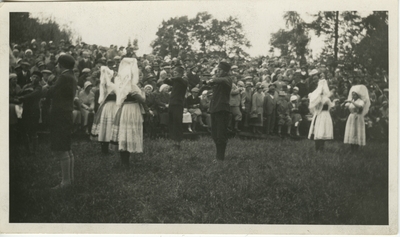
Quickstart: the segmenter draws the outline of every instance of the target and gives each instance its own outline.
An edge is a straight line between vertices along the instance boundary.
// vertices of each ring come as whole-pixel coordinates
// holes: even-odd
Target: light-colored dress
[[[344,141],[345,144],[354,144],[362,146],[366,146],[365,124],[364,116],[361,112],[365,102],[360,99],[357,99],[354,103],[358,105],[361,108],[358,108],[354,105],[351,103],[347,103],[346,106],[350,110],[350,114],[347,121],[345,130]]]
[[[127,151],[131,153],[143,153],[143,116],[142,114],[144,111],[141,104],[137,101],[125,101],[122,106],[117,112],[114,119],[114,123],[112,127],[111,136],[111,141],[118,143],[118,151]],[[145,92],[139,92],[142,97],[145,98]]]
[[[326,97],[322,99],[322,100],[315,108],[310,128],[308,138],[311,139],[311,137],[314,133],[314,140],[332,140],[333,138],[333,124],[329,110],[333,105],[329,98]]]
[[[111,80],[113,75],[113,71],[102,65],[101,70],[100,82],[99,93],[99,101],[98,101],[100,105],[94,117],[91,134],[92,133],[91,139],[96,140],[102,142],[110,142],[112,134],[112,127],[116,113],[118,109],[116,105],[116,89],[114,84]]]

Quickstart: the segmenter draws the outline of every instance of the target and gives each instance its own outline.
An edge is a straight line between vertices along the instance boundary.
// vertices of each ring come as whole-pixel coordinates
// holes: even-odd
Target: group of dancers
[[[114,72],[106,66],[101,66],[99,108],[95,115],[91,133],[91,139],[100,142],[102,153],[108,153],[111,145],[116,146],[120,154],[121,167],[128,168],[131,154],[143,153],[143,114],[153,115],[151,110],[147,106],[145,102],[146,98],[144,90],[138,86],[139,78],[139,71],[136,58],[124,57],[119,65],[118,74],[114,77]],[[48,96],[53,99],[52,113],[55,117],[51,124],[51,139],[53,154],[61,163],[62,181],[55,189],[69,187],[73,183],[74,158],[71,147],[72,110],[76,84],[76,80],[72,71],[75,61],[70,55],[64,54],[59,57],[57,64],[61,71],[61,75],[56,84],[47,90]],[[229,100],[233,81],[229,75],[231,67],[227,62],[220,62],[215,76],[206,83],[212,87],[213,95],[210,104],[211,124],[211,135],[216,147],[216,158],[214,162],[224,161],[228,137],[228,128],[230,112]],[[314,140],[317,152],[324,150],[324,141],[333,139],[333,125],[329,110],[333,105],[329,98],[330,93],[326,79],[320,79],[317,87],[309,96],[310,103],[309,108],[313,115],[308,138]],[[363,85],[356,85],[351,88],[348,99],[344,103],[349,109],[351,113],[347,121],[344,142],[350,144],[353,150],[365,144],[365,129],[364,116],[368,111],[370,103],[367,88]],[[187,80],[184,76],[184,68],[180,65],[176,65],[172,71],[172,78],[164,80],[166,83],[172,86],[168,110],[169,116],[169,136],[174,142],[174,147],[180,150],[180,143],[183,139],[182,128],[183,104],[187,86]]]
[[[309,99],[309,108],[313,116],[309,132],[308,138],[315,140],[315,149],[318,151],[322,151],[326,140],[333,140],[333,125],[330,113],[329,111],[334,105],[329,98],[331,94],[326,79],[323,78],[318,81],[318,86],[313,92],[308,95]],[[349,110],[350,114],[347,120],[344,135],[344,144],[351,144],[351,150],[356,151],[361,146],[366,146],[366,137],[364,116],[368,113],[370,105],[370,100],[368,90],[365,85],[353,85],[349,92],[348,99],[344,101],[342,105],[346,106]]]

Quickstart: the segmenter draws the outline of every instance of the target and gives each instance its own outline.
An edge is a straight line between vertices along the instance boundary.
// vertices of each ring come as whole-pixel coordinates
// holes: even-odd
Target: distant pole
[[[339,11],[336,11],[335,14],[335,33],[334,50],[334,57],[333,68],[330,70],[334,73],[336,66],[337,68],[338,62],[338,41],[339,35],[338,35],[339,17]]]

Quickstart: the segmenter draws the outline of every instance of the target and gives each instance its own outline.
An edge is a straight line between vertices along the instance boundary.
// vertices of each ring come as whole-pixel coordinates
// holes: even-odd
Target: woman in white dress
[[[329,111],[333,104],[329,98],[330,96],[330,91],[326,80],[322,76],[320,80],[319,79],[317,88],[311,93],[308,96],[310,101],[309,108],[310,111],[313,115],[308,137],[309,139],[313,139],[315,141],[315,145],[316,151],[322,151],[326,140],[333,140],[333,125],[330,113]]]
[[[113,143],[117,145],[120,152],[121,164],[128,169],[130,154],[133,153],[143,153],[143,114],[146,112],[152,113],[145,104],[145,92],[138,87],[139,77],[139,72],[136,58],[125,58],[120,62],[118,73],[115,79],[115,84],[117,88],[116,105],[118,109],[114,121],[111,138]]]
[[[366,146],[365,124],[364,117],[368,112],[371,103],[369,98],[368,89],[363,85],[354,85],[350,90],[348,98],[343,104],[350,110],[350,114],[347,121],[345,130],[344,141],[345,144],[351,144],[351,150],[354,151],[358,150],[359,146]]]
[[[101,144],[101,151],[105,154],[109,152],[109,143],[111,140],[112,127],[114,120],[115,115],[117,111],[116,100],[116,89],[115,85],[112,81],[114,71],[110,69],[106,66],[102,66],[100,70],[101,73],[100,78],[100,90],[99,97],[98,101],[100,105],[94,117],[91,133],[91,139],[95,141],[99,141]]]

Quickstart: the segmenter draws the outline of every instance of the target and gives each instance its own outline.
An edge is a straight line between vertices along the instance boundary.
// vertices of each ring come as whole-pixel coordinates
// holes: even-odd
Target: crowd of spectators
[[[213,77],[219,61],[225,61],[232,65],[230,75],[233,80],[230,103],[232,116],[228,126],[232,132],[246,132],[276,136],[306,136],[310,125],[311,115],[308,109],[308,93],[312,92],[317,86],[319,78],[325,78],[328,82],[331,93],[331,100],[336,104],[330,111],[334,123],[335,139],[342,139],[349,111],[341,105],[346,99],[352,85],[363,84],[370,90],[371,108],[366,117],[367,139],[388,139],[388,76],[386,71],[377,69],[373,71],[362,67],[346,70],[342,67],[330,68],[322,62],[314,61],[302,66],[296,59],[266,56],[246,60],[238,57],[227,57],[181,54],[177,57],[149,55],[136,56],[132,46],[127,47],[112,45],[106,47],[81,43],[75,46],[64,40],[57,42],[41,42],[34,40],[19,45],[14,43],[10,44],[10,82],[9,87],[11,132],[20,126],[24,110],[29,110],[28,106],[37,106],[40,111],[38,116],[39,130],[47,130],[49,121],[49,107],[51,103],[44,98],[37,99],[37,104],[28,102],[24,95],[35,91],[40,95],[40,87],[52,86],[57,79],[58,72],[56,66],[57,58],[63,54],[70,54],[76,61],[74,72],[77,79],[77,86],[73,117],[75,128],[73,132],[83,132],[89,134],[93,116],[98,107],[100,67],[106,65],[117,74],[120,61],[124,57],[137,57],[140,74],[140,86],[146,91],[146,103],[156,116],[145,117],[144,132],[151,137],[166,136],[168,123],[168,104],[170,87],[163,81],[171,76],[171,68],[178,64],[185,66],[188,83],[183,122],[184,129],[188,132],[209,131],[212,125],[208,109],[213,95],[206,81]]]

